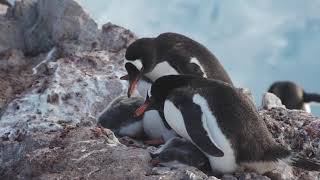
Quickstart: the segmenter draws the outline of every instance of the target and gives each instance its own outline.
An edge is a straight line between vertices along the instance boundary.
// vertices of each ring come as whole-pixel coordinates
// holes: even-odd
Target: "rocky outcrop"
[[[110,130],[102,128],[96,126],[96,118],[112,99],[125,93],[127,84],[118,78],[125,73],[123,67],[125,49],[137,37],[128,30],[110,23],[103,25],[102,29],[98,29],[96,23],[82,9],[77,3],[71,0],[25,0],[18,2],[8,10],[7,15],[0,15],[0,146],[0,179],[176,179],[270,179],[265,175],[259,175],[255,173],[238,173],[214,177],[204,173],[195,168],[186,166],[177,168],[153,167],[150,162],[151,158],[149,154],[150,148],[129,138],[116,138]],[[264,119],[276,140],[309,158],[320,159],[320,134],[320,120],[302,111],[291,111],[278,106],[258,111]],[[297,179],[316,178],[319,174],[295,169],[292,176]],[[289,177],[285,173],[274,172],[270,177]]]
[[[285,108],[285,107],[282,103],[280,99],[275,95],[271,93],[265,93],[263,94],[262,103],[262,108],[267,109],[277,108],[278,107]]]

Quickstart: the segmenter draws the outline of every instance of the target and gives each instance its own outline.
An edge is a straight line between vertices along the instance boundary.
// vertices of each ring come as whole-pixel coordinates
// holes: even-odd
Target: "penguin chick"
[[[142,124],[142,120],[143,116],[137,118],[132,115],[136,108],[143,104],[144,100],[144,98],[140,97],[135,97],[129,98],[125,96],[120,96],[116,98],[111,102],[109,104],[98,117],[97,121],[104,127],[110,129],[118,136],[128,136],[134,138],[142,138],[144,135]]]
[[[193,166],[199,169],[204,171],[208,171],[210,170],[210,166],[209,162],[207,158],[197,147],[187,140],[180,137],[174,137],[168,141],[154,153],[150,155],[154,158],[152,159],[158,161],[160,165],[166,166],[169,167],[179,167],[184,165]]]

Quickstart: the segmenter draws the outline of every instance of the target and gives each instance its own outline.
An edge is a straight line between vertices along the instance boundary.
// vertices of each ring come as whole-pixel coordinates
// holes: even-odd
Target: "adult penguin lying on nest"
[[[311,102],[315,102],[320,103],[320,94],[307,92],[301,87],[294,83],[289,81],[277,81],[271,85],[268,91],[269,92],[274,94],[278,97],[279,97],[282,102],[282,104],[286,106],[287,109],[299,109],[304,110],[310,113],[311,111],[309,104]]]
[[[216,172],[225,173],[230,173],[243,168],[253,170],[262,174],[270,171],[276,168],[279,163],[284,162],[290,165],[313,171],[320,171],[320,166],[319,162],[305,159],[275,142],[264,121],[260,118],[256,109],[249,99],[237,89],[226,83],[220,81],[185,75],[172,75],[162,77],[156,80],[152,86],[143,105],[135,111],[135,116],[141,116],[147,109],[156,109],[164,115],[165,120],[176,133],[193,143],[208,157],[212,170]]]

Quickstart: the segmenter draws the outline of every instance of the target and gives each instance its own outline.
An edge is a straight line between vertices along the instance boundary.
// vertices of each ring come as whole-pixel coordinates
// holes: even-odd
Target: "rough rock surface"
[[[152,167],[150,163],[149,147],[139,144],[128,138],[117,139],[110,130],[96,127],[96,117],[112,99],[124,93],[127,85],[118,79],[124,72],[123,66],[125,49],[136,38],[134,34],[128,30],[110,23],[105,24],[100,31],[95,22],[82,9],[77,3],[71,0],[25,0],[18,2],[8,10],[7,15],[0,15],[0,179],[219,179],[270,179],[265,175],[261,175],[254,173],[238,173],[216,177],[207,175],[193,167],[184,167],[173,169],[169,169],[165,167]],[[320,120],[302,111],[292,111],[281,108],[272,108],[259,111],[277,141],[310,158],[320,159]],[[293,173],[295,179],[314,179],[319,178],[319,173],[313,173],[295,169]],[[282,177],[275,172],[271,177]]]
[[[277,142],[289,148],[305,157],[317,160],[319,161],[320,157],[320,119],[315,117],[308,113],[304,111],[300,110],[289,110],[282,108],[273,108],[269,110],[262,110],[259,112],[264,119],[266,123],[269,130]],[[297,179],[315,179],[320,178],[320,172],[309,172],[294,168],[293,171],[294,177]],[[286,173],[280,172],[284,174]]]
[[[267,109],[276,108],[278,107],[285,108],[285,107],[282,103],[280,99],[275,95],[271,93],[270,93],[266,92],[268,93],[264,93],[262,99],[262,108]]]

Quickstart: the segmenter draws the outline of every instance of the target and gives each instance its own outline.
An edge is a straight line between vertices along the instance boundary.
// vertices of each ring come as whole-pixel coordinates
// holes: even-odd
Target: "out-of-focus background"
[[[260,104],[262,94],[275,80],[291,80],[303,87],[307,91],[320,92],[320,42],[320,0],[294,0],[280,1],[276,0],[260,1],[204,0],[200,1],[194,0],[164,0],[160,1],[138,0],[109,0],[105,1],[97,0],[78,0],[100,25],[108,21],[121,25],[135,32],[139,37],[150,36],[156,36],[161,33],[170,31],[184,34],[202,43],[216,55],[229,73],[237,86],[250,88],[255,97],[257,104]],[[312,113],[320,116],[320,107],[312,105]]]

